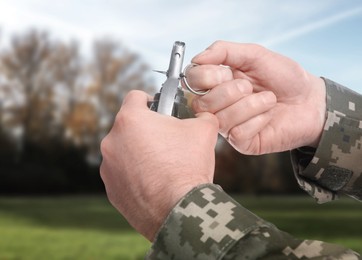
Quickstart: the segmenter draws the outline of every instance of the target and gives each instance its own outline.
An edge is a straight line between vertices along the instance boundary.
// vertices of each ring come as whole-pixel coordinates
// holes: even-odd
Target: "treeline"
[[[255,156],[247,156],[239,153],[221,137],[219,137],[219,143],[216,150],[216,159],[215,182],[221,185],[227,191],[236,193],[261,194],[293,194],[302,193],[295,179],[290,159],[290,152],[285,152],[265,155]]]
[[[82,56],[77,42],[67,43],[50,37],[49,33],[33,30],[11,37],[9,43],[0,46],[0,193],[16,193],[33,192],[31,193],[93,191],[103,189],[98,172],[98,167],[100,160],[99,143],[109,130],[124,97],[130,89],[139,89],[148,91],[153,88],[150,80],[146,78],[148,68],[137,55],[126,49],[121,43],[106,39],[95,41],[89,57]]]
[[[32,30],[18,35],[14,35],[7,44],[0,44],[0,194],[42,194],[72,192],[102,192],[104,188],[99,176],[99,165],[101,158],[99,147],[100,141],[108,132],[125,95],[132,89],[138,89],[153,93],[158,89],[148,77],[149,67],[141,61],[139,56],[131,52],[120,43],[109,39],[102,39],[94,42],[92,52],[87,56],[82,55],[77,42],[65,42],[51,37],[48,33]],[[254,157],[241,155],[234,150],[221,138],[217,148],[215,181],[220,184],[228,191],[256,193],[271,192],[298,192],[290,166],[289,155],[285,153],[273,155]]]

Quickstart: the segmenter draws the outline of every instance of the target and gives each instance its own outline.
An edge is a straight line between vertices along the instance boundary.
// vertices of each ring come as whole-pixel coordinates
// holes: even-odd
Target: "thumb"
[[[151,100],[150,99],[150,96],[144,92],[143,91],[135,90],[131,90],[126,96],[123,101],[122,108],[123,110],[139,108],[148,108],[147,105],[147,101]]]
[[[218,41],[214,43],[204,51],[199,54],[192,59],[192,62],[200,65],[205,64],[225,65],[234,68],[240,68],[238,69],[246,68],[257,59],[261,55],[265,55],[266,49],[258,45],[254,44],[247,44],[237,43],[222,41]]]
[[[206,112],[200,112],[202,113],[198,113],[194,116],[201,121],[201,120],[206,124],[208,124],[208,128],[214,130],[212,131],[218,132],[219,127],[219,123],[217,117],[213,114]]]

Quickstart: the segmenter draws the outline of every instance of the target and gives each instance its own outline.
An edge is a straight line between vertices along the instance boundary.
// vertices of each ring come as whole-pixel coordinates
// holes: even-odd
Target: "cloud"
[[[272,46],[289,41],[301,36],[315,31],[332,25],[334,24],[353,17],[362,14],[362,7],[356,8],[339,13],[322,19],[311,23],[308,23],[300,27],[292,29],[285,33],[264,41],[263,40],[262,44],[269,47]]]

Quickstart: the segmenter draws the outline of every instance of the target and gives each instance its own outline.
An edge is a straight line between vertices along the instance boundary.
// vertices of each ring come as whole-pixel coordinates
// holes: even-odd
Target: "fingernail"
[[[277,103],[277,99],[274,93],[270,91],[266,91],[264,95],[265,104],[269,105],[273,105]]]

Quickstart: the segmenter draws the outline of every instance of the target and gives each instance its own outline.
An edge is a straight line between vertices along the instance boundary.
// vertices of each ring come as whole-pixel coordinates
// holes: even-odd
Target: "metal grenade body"
[[[178,88],[176,95],[174,99],[174,104],[171,115],[177,118],[182,119],[189,118],[193,118],[194,114],[187,104],[187,98],[186,98],[182,89]],[[148,102],[148,104],[151,110],[156,111],[157,111],[158,105],[162,90],[162,87],[160,91],[160,92],[155,94],[154,99],[153,101]]]

